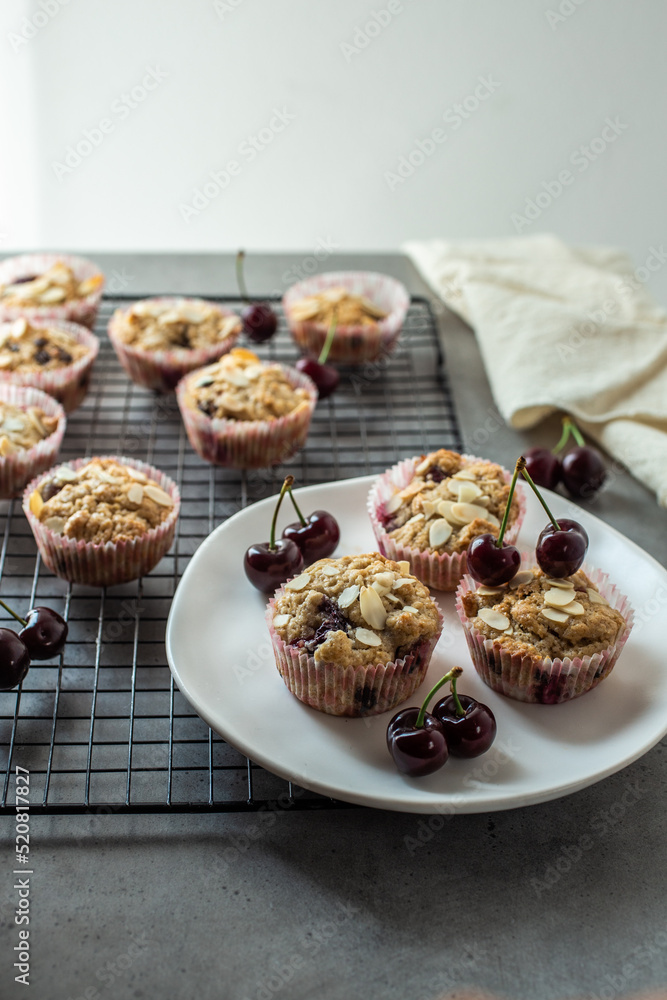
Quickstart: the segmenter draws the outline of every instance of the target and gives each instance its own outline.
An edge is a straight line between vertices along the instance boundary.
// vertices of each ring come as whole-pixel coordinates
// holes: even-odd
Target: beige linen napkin
[[[569,247],[550,234],[496,240],[449,242],[441,240],[407,242],[404,248],[422,275],[449,307],[461,315],[475,331],[496,403],[506,422],[519,429],[531,427],[556,409],[570,412],[587,432],[637,477],[656,492],[659,502],[667,507],[667,313],[653,302],[641,280],[667,262],[667,249],[652,247],[645,268],[634,269],[632,262],[618,250],[601,247]]]

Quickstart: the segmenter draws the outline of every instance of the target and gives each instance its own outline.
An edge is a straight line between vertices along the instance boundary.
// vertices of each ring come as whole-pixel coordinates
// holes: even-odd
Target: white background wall
[[[569,240],[625,245],[640,266],[667,235],[664,191],[667,107],[666,6],[662,0],[383,0],[73,0],[4,0],[0,10],[0,39],[4,118],[0,170],[0,251],[38,247],[65,249],[303,249],[329,239],[343,248],[396,248],[406,238],[491,236],[550,229]],[[446,137],[402,183],[386,177],[436,128]],[[231,160],[239,165],[224,191],[211,184],[197,214],[181,208]],[[524,227],[516,218],[541,191],[539,216]],[[656,296],[667,302],[666,265],[650,279]],[[279,123],[274,108],[294,117],[278,132],[259,132]],[[258,134],[269,141],[251,158],[247,138]],[[164,77],[150,90],[140,89],[151,67]],[[600,138],[607,118],[619,122],[612,142]],[[100,144],[89,148],[85,136],[105,119],[109,132],[92,133]],[[493,82],[484,101],[473,97],[481,77]],[[562,170],[569,170],[570,184],[544,189]],[[80,163],[70,154],[71,170],[58,167],[82,139]],[[462,101],[470,113],[464,120],[455,108]]]

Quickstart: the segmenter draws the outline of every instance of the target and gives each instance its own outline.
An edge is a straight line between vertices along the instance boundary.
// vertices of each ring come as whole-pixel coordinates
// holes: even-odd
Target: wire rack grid
[[[207,727],[181,695],[168,669],[164,644],[165,625],[176,586],[193,552],[214,527],[248,504],[275,492],[289,471],[300,486],[380,472],[401,458],[445,446],[463,449],[433,314],[427,299],[413,298],[397,350],[379,362],[341,369],[341,385],[335,394],[317,405],[305,449],[282,467],[246,472],[212,467],[190,449],[173,395],[160,396],[134,385],[121,369],[105,332],[112,310],[134,301],[124,296],[106,296],[95,328],[102,344],[88,396],[69,418],[60,458],[112,454],[136,457],[155,465],[178,482],[183,504],[172,549],[153,571],[141,580],[104,590],[69,584],[43,568],[19,500],[0,502],[0,594],[20,615],[39,603],[54,607],[69,621],[69,640],[59,659],[34,663],[19,690],[0,693],[0,813],[15,812],[15,765],[30,769],[30,810],[45,813],[207,811],[331,808],[341,804],[299,788],[255,765]],[[278,334],[269,344],[256,348],[261,357],[293,364],[298,354],[281,313]],[[238,300],[217,296],[216,301],[239,308]]]

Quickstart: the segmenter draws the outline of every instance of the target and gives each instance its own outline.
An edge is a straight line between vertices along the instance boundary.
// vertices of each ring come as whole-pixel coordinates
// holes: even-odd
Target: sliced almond
[[[286,583],[285,588],[292,591],[302,591],[310,582],[311,576],[305,572]]]
[[[573,590],[575,589],[573,584],[569,578],[555,579],[557,578],[547,578],[546,581],[551,587],[560,588],[566,590]]]
[[[574,616],[581,616],[585,614],[585,608],[580,602],[573,600],[572,602],[566,605],[561,608],[562,612]]]
[[[510,625],[510,620],[506,615],[491,608],[482,607],[478,612],[478,617],[488,625],[493,628],[499,631],[505,631]]]
[[[419,613],[418,609],[408,605],[406,605],[402,608],[402,612],[405,612],[414,615],[418,615]]]
[[[409,560],[399,560],[397,564],[401,573],[405,574],[409,574],[411,569]]]
[[[49,304],[63,301],[66,297],[66,292],[64,289],[57,287],[51,287],[42,292],[38,296],[40,303]]]
[[[134,304],[130,309],[130,313],[140,317],[150,316],[151,317],[158,317],[170,311],[173,305],[169,302],[156,300],[142,300]]]
[[[273,623],[274,627],[281,628],[288,624],[292,616],[289,614],[285,613],[274,616]]]
[[[190,302],[178,303],[176,308],[179,318],[188,323],[199,324],[210,314],[211,310],[207,305]]]
[[[440,518],[432,522],[429,531],[429,544],[431,548],[438,548],[445,544],[451,536],[453,528],[451,524],[444,518]]]
[[[569,617],[567,613],[548,607],[540,609],[540,613],[546,618],[557,623],[563,624],[568,621]]]
[[[61,534],[64,530],[66,523],[64,518],[56,516],[52,516],[44,521],[45,527],[57,534]]]
[[[21,317],[13,322],[11,325],[11,336],[16,339],[20,339],[28,330],[28,325],[25,318]]]
[[[400,589],[403,585],[410,584],[413,582],[411,578],[401,578],[397,580],[393,585],[393,589],[396,590]]]
[[[385,514],[393,514],[403,505],[403,499],[397,492],[387,500],[384,506]]]
[[[481,596],[493,596],[505,593],[505,589],[502,587],[492,587],[481,585],[477,587],[475,592]]]
[[[459,525],[463,526],[468,524],[477,518],[482,518],[491,521],[491,516],[486,509],[477,505],[470,503],[453,503],[451,510],[451,516]]]
[[[54,477],[58,482],[74,482],[78,480],[78,473],[68,465],[63,465],[56,470]]]
[[[361,590],[360,597],[360,610],[363,617],[371,628],[379,630],[383,629],[386,623],[387,613],[380,597],[375,590],[369,587],[365,587]]]
[[[464,468],[454,474],[452,478],[459,480],[475,482],[477,479],[476,475],[470,470]]]
[[[458,487],[458,501],[462,503],[471,503],[481,496],[482,492],[476,484],[471,482],[461,482]]]
[[[524,570],[518,572],[510,582],[509,585],[511,589],[516,589],[522,585],[530,583],[533,579],[533,573],[528,570]]]
[[[480,516],[495,527],[498,528],[500,527],[500,521],[495,515],[488,511],[483,508],[477,507],[481,510],[484,510],[484,513],[477,516]]]
[[[608,606],[608,602],[599,592],[592,588],[587,588],[587,592],[589,600],[591,603],[604,605]]]
[[[462,485],[460,481],[457,481],[452,478],[449,478],[443,482],[443,487],[447,489],[451,495],[458,499],[459,490]]]
[[[224,380],[228,383],[240,388],[245,388],[249,386],[249,381],[245,375],[241,370],[232,368],[224,372]]]
[[[507,629],[506,629],[503,634],[510,636],[514,634],[514,631],[512,627],[511,627]]]
[[[149,485],[144,488],[145,495],[161,506],[169,507],[173,506],[173,501],[169,495],[162,489],[156,486]]]
[[[399,604],[400,605],[402,603],[399,597],[391,593],[389,593],[385,595],[388,600],[395,604]]]
[[[339,595],[337,603],[341,609],[345,609],[353,604],[359,595],[360,589],[358,585],[353,585],[344,589],[340,595]]]
[[[209,375],[205,375],[198,379],[197,379],[193,386],[196,388],[202,388],[210,386],[214,383],[214,378]]]
[[[488,507],[491,502],[491,498],[486,494],[482,494],[477,498],[476,503],[480,506]]]
[[[413,515],[409,520],[405,522],[405,525],[410,525],[408,524],[416,523],[419,521],[424,519],[424,514],[420,512],[420,513]]]
[[[79,283],[78,290],[79,295],[85,297],[98,289],[103,283],[103,276],[100,274],[95,274]]]
[[[326,565],[322,567],[320,571],[322,575],[329,577],[333,577],[338,576],[339,572],[338,568],[334,565],[330,564],[326,564]]]
[[[377,574],[372,585],[381,597],[386,593],[387,593],[392,589],[395,578],[394,574],[390,572],[383,572]]]
[[[30,496],[29,505],[29,509],[35,517],[39,517],[41,511],[44,506],[44,502],[42,497],[38,490],[34,490]]]
[[[423,483],[412,482],[398,493],[398,496],[405,500],[410,499],[425,488]]]
[[[438,502],[434,502],[424,499],[422,502],[423,512],[426,520],[428,520],[438,513]]]
[[[575,597],[575,592],[574,588],[567,590],[560,588],[553,588],[544,593],[544,603],[552,607],[561,608],[573,601]]]
[[[355,636],[358,642],[370,647],[376,647],[381,645],[381,639],[377,634],[365,628],[360,627],[355,630]]]
[[[439,514],[453,524],[455,523],[452,513],[451,513],[454,501],[442,500],[438,504],[437,509]]]
[[[128,475],[134,480],[140,483],[146,483],[147,478],[143,473],[136,469],[131,466],[125,466]]]
[[[127,494],[128,500],[132,503],[139,505],[142,501],[144,492],[142,485],[138,483],[133,483],[128,490]]]
[[[7,436],[3,434],[0,438],[0,456],[5,457],[14,452],[14,447],[11,442]]]
[[[415,474],[420,476],[426,473],[431,466],[432,462],[431,456],[428,456],[419,463],[415,469]]]

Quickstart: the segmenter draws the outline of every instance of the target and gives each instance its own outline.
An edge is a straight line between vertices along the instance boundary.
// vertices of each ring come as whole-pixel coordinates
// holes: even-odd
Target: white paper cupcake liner
[[[54,474],[55,468],[35,478],[26,488],[23,495],[23,509],[29,523],[42,558],[48,568],[57,575],[71,582],[95,586],[112,586],[133,580],[150,572],[168,551],[172,543],[176,524],[180,509],[180,496],[176,483],[158,469],[135,459],[118,456],[93,456],[93,458],[112,458],[122,464],[133,467],[155,481],[173,499],[173,506],[167,518],[159,525],[138,538],[116,542],[94,543],[69,538],[51,531],[31,512],[29,505],[31,493]],[[93,459],[82,458],[66,463],[75,470]]]
[[[189,349],[184,348],[149,351],[126,343],[120,338],[118,331],[127,310],[117,310],[110,319],[108,326],[108,335],[119,361],[130,378],[137,384],[150,389],[162,392],[172,392],[181,378],[190,372],[213,362],[232,349],[241,333],[241,323],[239,317],[239,329],[216,343],[205,347]],[[149,301],[170,303],[202,301],[202,300],[162,297],[153,299]],[[233,311],[210,303],[223,316],[237,316]]]
[[[18,386],[8,383],[0,384],[0,401],[25,409],[32,406],[39,407],[47,416],[57,418],[58,424],[53,433],[30,448],[21,450],[4,457],[0,457],[0,498],[6,499],[19,495],[29,481],[43,471],[51,467],[56,461],[66,427],[66,417],[62,406],[50,396],[35,388]]]
[[[56,322],[40,318],[36,320],[30,319],[31,325],[40,328],[53,328],[64,331],[87,348],[87,353],[73,363],[49,370],[28,372],[0,370],[0,384],[11,384],[21,386],[32,386],[52,396],[61,403],[66,413],[70,413],[80,405],[87,393],[93,366],[98,354],[100,345],[98,338],[85,327],[79,324],[60,320]],[[0,322],[0,334],[5,327]]]
[[[187,404],[186,397],[190,379],[197,379],[199,372],[195,371],[181,380],[176,388],[177,399],[190,444],[202,459],[217,465],[234,468],[260,468],[284,463],[303,447],[307,438],[311,419],[318,397],[317,388],[308,376],[291,367],[279,365],[292,388],[304,388],[309,397],[293,411],[285,416],[271,420],[245,421],[211,418]]]
[[[103,292],[104,282],[97,289],[87,296],[64,303],[45,306],[8,307],[0,305],[0,322],[13,320],[23,316],[31,322],[41,320],[63,322],[68,321],[84,325],[92,329],[96,319]],[[71,268],[79,282],[100,273],[100,269],[94,263],[81,257],[66,254],[36,253],[9,258],[0,263],[0,284],[10,284],[17,279],[28,275],[41,274],[57,262],[62,262]]]
[[[359,717],[381,714],[406,701],[422,683],[426,675],[432,654],[438,642],[443,626],[443,617],[438,608],[439,627],[436,636],[422,642],[406,657],[389,662],[357,667],[345,667],[335,663],[318,663],[306,650],[288,645],[280,637],[273,626],[275,601],[284,591],[281,587],[267,605],[266,618],[278,670],[289,691],[303,703],[318,711],[337,716]]]
[[[500,640],[488,639],[472,625],[465,613],[462,601],[463,595],[476,589],[475,581],[468,575],[463,578],[457,591],[456,608],[463,627],[474,667],[481,678],[492,689],[515,700],[532,703],[558,704],[580,696],[600,684],[611,672],[632,630],[634,613],[629,601],[602,571],[583,566],[582,570],[614,609],[620,612],[626,623],[614,643],[592,656],[556,658],[512,654],[504,649]]]
[[[397,491],[406,487],[414,479],[415,470],[421,459],[420,455],[400,462],[380,476],[369,492],[367,507],[379,550],[384,555],[396,561],[403,560],[409,561],[412,574],[429,587],[445,591],[454,591],[467,568],[466,553],[438,553],[422,550],[399,544],[388,534],[383,525],[384,505]],[[504,539],[509,544],[514,544],[525,516],[526,502],[522,487],[518,482],[514,493],[519,506],[517,517],[507,528]],[[462,459],[474,462],[488,460],[465,454]],[[507,482],[511,481],[511,474],[503,469]]]
[[[291,306],[299,300],[335,286],[345,287],[350,293],[364,296],[389,314],[372,327],[360,326],[337,326],[327,361],[349,364],[358,364],[376,359],[391,352],[396,345],[410,302],[409,294],[402,284],[390,276],[372,272],[342,271],[316,275],[291,286],[284,295],[282,302],[289,328],[294,340],[305,353],[314,358],[319,356],[328,332],[328,324],[294,320],[290,316]]]

